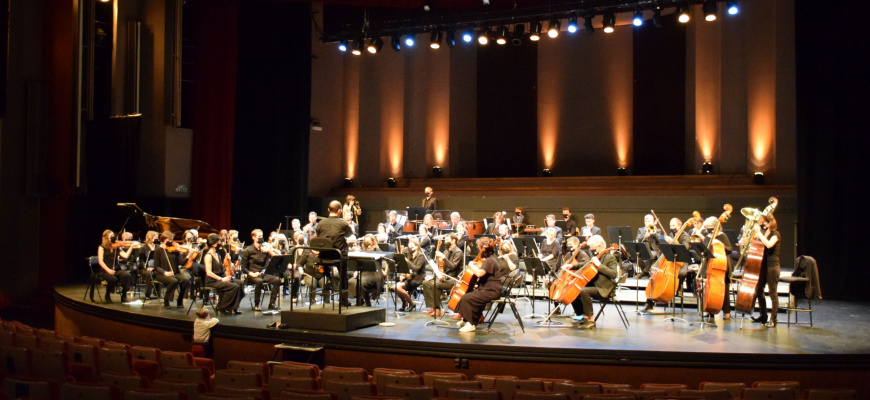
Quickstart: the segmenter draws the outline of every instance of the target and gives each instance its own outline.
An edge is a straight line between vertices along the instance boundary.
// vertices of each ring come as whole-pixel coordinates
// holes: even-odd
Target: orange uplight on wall
[[[381,136],[382,140],[381,145],[381,153],[387,160],[387,165],[381,165],[389,170],[389,176],[394,177],[402,177],[404,138],[403,134],[404,126],[404,106],[402,92],[403,88],[390,88],[391,84],[385,79],[381,91],[391,91],[381,98]]]
[[[748,136],[748,156],[749,170],[766,173],[772,169],[774,156],[773,151],[775,144],[775,99],[773,93],[757,90],[750,93],[749,99],[750,103],[748,114],[749,131]]]
[[[542,162],[545,169],[553,169],[555,162],[555,155],[557,143],[558,106],[554,104],[544,104],[539,106],[539,144],[541,151]]]
[[[358,65],[351,65],[346,70],[345,79],[344,114],[344,131],[345,149],[344,147],[345,176],[349,178],[355,178],[356,174],[359,149],[359,70]]]

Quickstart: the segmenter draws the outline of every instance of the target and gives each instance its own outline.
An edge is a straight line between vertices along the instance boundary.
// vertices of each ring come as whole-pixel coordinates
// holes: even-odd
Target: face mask
[[[263,244],[264,243],[264,239],[263,237],[259,237],[257,240],[258,245],[259,244]]]
[[[278,241],[279,245],[283,245],[282,246],[286,244],[286,241],[282,239]]]
[[[516,217],[517,216],[521,215],[521,213],[519,212],[515,212]]]
[[[569,219],[569,214],[563,214],[563,217],[567,219],[568,217]]]
[[[598,251],[594,249],[593,249],[590,251],[593,256],[597,256],[598,255]]]
[[[763,231],[766,231],[768,228],[768,226],[766,225],[760,225],[760,229]]]

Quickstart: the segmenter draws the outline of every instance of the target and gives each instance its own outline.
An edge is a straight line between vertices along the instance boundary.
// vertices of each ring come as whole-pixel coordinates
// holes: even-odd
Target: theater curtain
[[[218,229],[229,229],[231,218],[233,163],[233,148],[235,125],[238,20],[239,0],[196,0],[186,6],[184,18],[189,18],[193,29],[195,95],[193,122],[193,147],[191,179],[191,216],[208,223]]]

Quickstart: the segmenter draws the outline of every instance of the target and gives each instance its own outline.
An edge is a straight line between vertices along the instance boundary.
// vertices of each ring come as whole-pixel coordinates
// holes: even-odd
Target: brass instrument
[[[741,208],[741,213],[745,216],[747,220],[743,228],[741,239],[741,254],[745,254],[750,245],[754,228],[761,216],[767,216],[773,213],[778,204],[778,200],[774,197],[769,197],[769,205],[762,211],[757,210],[759,209],[748,207]]]

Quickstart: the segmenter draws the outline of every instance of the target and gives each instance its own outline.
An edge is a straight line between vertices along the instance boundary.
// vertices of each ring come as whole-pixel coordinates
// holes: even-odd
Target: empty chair
[[[499,391],[505,400],[512,400],[514,392],[519,391],[536,391],[540,392],[544,391],[544,386],[542,381],[536,380],[508,379],[497,379],[495,382],[495,389]]]
[[[206,388],[204,384],[200,382],[177,381],[168,379],[161,378],[155,380],[152,384],[152,389],[160,391],[177,392],[185,395],[189,399],[196,400],[200,394],[205,392]]]
[[[157,362],[149,360],[141,359],[133,359],[133,366],[135,373],[147,381],[148,385],[160,376],[161,372],[162,372],[160,366]]]
[[[273,398],[278,398],[283,390],[318,390],[319,386],[318,382],[315,378],[303,377],[294,377],[278,375],[273,375],[266,386]]]
[[[770,389],[789,388],[793,390],[796,398],[801,396],[800,383],[796,381],[757,381],[752,384],[752,388],[766,389]]]
[[[214,393],[228,394],[232,395],[251,396],[261,399],[269,400],[271,396],[267,389],[262,387],[256,387],[258,388],[250,387],[245,388],[239,387],[233,387],[227,386],[215,385],[213,389]]]
[[[438,379],[459,380],[467,380],[466,374],[460,373],[438,372],[425,372],[422,374],[425,387],[426,386],[433,386],[433,382]]]
[[[105,372],[100,374],[98,382],[102,384],[114,386],[119,388],[123,392],[134,389],[143,389],[147,388],[146,381],[141,377],[137,375],[122,375]]]
[[[40,328],[36,330],[35,334],[38,338],[43,339],[50,339],[54,340],[56,339],[56,335],[55,331]]]
[[[16,333],[14,337],[14,341],[13,345],[17,347],[21,347],[26,348],[31,350],[35,350],[38,344],[38,340],[36,336],[32,334],[20,333]]]
[[[515,392],[514,391],[513,400],[568,400],[567,394],[562,392],[552,392],[530,391],[526,391],[520,390]]]
[[[475,375],[474,380],[481,383],[481,388],[486,389],[491,389],[495,387],[495,379],[520,379],[516,376],[506,375]]]
[[[325,382],[328,380],[340,380],[364,382],[369,380],[369,375],[365,369],[361,368],[356,368],[334,367],[328,366],[321,371],[320,376],[321,380]]]
[[[237,387],[259,387],[263,385],[262,377],[256,372],[225,369],[216,371],[214,377],[214,385]]]
[[[636,400],[636,396],[625,394],[591,394],[583,397],[583,400]]]
[[[77,382],[95,382],[98,375],[99,365],[99,360],[97,348],[92,345],[81,343],[69,343],[68,341],[67,345],[70,364],[70,372]]]
[[[11,398],[17,399],[21,398],[42,399],[58,399],[60,387],[57,383],[45,380],[16,377],[11,377],[7,376],[3,381],[3,392]]]
[[[628,384],[617,384],[598,382],[586,382],[589,384],[596,384],[601,386],[602,390],[602,394],[615,394],[618,390],[623,389],[632,389],[632,386]]]
[[[300,400],[338,400],[337,394],[328,392],[309,390],[300,390],[285,390],[280,393],[278,398],[273,395],[273,399],[281,398],[279,399]]]
[[[403,397],[410,400],[427,400],[437,395],[435,387],[423,386],[399,385],[387,385],[384,389],[384,395],[392,397]]]
[[[124,400],[187,400],[186,396],[180,393],[176,392],[159,391],[148,389],[132,389],[126,391],[123,396]]]
[[[105,341],[102,347],[104,348],[113,349],[124,350],[130,352],[132,347],[128,344],[124,343],[108,341]]]
[[[65,400],[121,400],[121,391],[116,387],[106,385],[90,383],[65,383],[61,388],[61,394],[60,399]]]
[[[732,399],[739,399],[741,395],[743,389],[746,388],[746,384],[739,382],[703,382],[699,384],[699,390],[715,390],[724,389],[728,391]]]
[[[267,383],[269,379],[270,374],[269,367],[267,363],[259,362],[255,362],[237,361],[233,360],[228,362],[227,369],[248,372],[253,372],[259,375],[263,383]]]
[[[15,332],[10,330],[0,330],[0,345],[7,346],[13,346],[15,341]]]
[[[416,375],[415,371],[411,370],[403,369],[378,368],[377,368],[374,368],[372,374],[372,379],[375,380],[380,374],[403,375]]]
[[[66,342],[59,340],[55,339],[43,338],[39,338],[38,341],[37,349],[47,351],[55,351],[68,352],[68,346]]]
[[[28,335],[35,336],[36,331],[35,329],[20,322],[17,322],[17,321],[13,323],[16,334],[23,334]]]
[[[0,359],[5,360],[0,365],[0,372],[2,372],[9,376],[15,375],[26,376],[30,375],[31,369],[31,351],[25,348],[19,347],[12,347],[4,346],[0,348]]]
[[[545,391],[552,391],[552,388],[555,383],[560,383],[573,382],[569,379],[551,378],[537,378],[533,377],[528,379],[531,380],[539,381],[543,382]]]
[[[456,388],[451,388],[448,392],[446,397],[452,399],[481,400],[502,400],[502,394],[498,391],[494,389],[478,389]]]
[[[566,394],[569,400],[580,400],[583,396],[591,394],[602,394],[602,387],[598,384],[588,384],[568,382],[561,382],[559,383],[554,383],[552,390],[554,392],[561,392]]]
[[[240,395],[229,394],[211,393],[207,393],[199,395],[198,400],[263,400],[254,396]]]
[[[149,360],[161,364],[161,351],[159,348],[139,346],[132,346],[130,349],[134,360]]]
[[[337,393],[339,400],[350,400],[351,397],[356,396],[372,396],[377,395],[377,390],[374,383],[363,381],[328,379],[323,378],[323,390],[327,392]],[[326,373],[329,368],[325,368],[321,374]]]
[[[679,395],[680,391],[688,389],[687,385],[681,384],[673,384],[651,383],[645,383],[640,386],[640,390],[661,390],[665,391],[667,396],[675,396]]]
[[[204,368],[208,371],[209,375],[214,375],[216,370],[216,366],[214,360],[210,358],[197,357],[193,357],[194,365]]]
[[[162,351],[160,356],[161,368],[164,369],[167,367],[192,367],[197,365],[194,362],[192,353],[188,352]]]
[[[706,400],[727,400],[732,399],[731,395],[726,389],[710,390],[699,390],[687,389],[680,392],[680,396],[691,396],[703,398]]]
[[[77,343],[88,344],[94,346],[99,349],[100,348],[102,348],[105,341],[103,339],[85,336],[80,336],[82,337],[76,337],[76,341]]]
[[[75,343],[76,341],[74,336],[63,335],[61,334],[56,334],[56,339],[63,341],[67,343]]]
[[[378,394],[383,394],[384,388],[388,385],[422,385],[422,377],[418,375],[406,374],[397,375],[381,373],[374,376],[374,382],[377,388]]]
[[[73,380],[69,370],[69,362],[68,355],[61,351],[53,351],[33,350],[31,354],[31,371],[30,376],[36,378],[49,380],[61,384]]]
[[[852,389],[808,389],[803,391],[803,398],[809,400],[845,400],[858,399],[857,391]]]
[[[273,365],[271,375],[276,376],[284,376],[298,378],[319,378],[319,370],[314,364],[290,363],[285,362],[283,363]]]
[[[174,380],[178,381],[197,382],[204,384],[206,391],[210,391],[212,386],[211,376],[205,368],[199,367],[164,367],[162,378]]]
[[[638,400],[649,400],[662,397],[670,396],[663,390],[658,390],[626,389],[620,389],[614,394],[621,395],[632,395]]]
[[[373,395],[375,396],[353,396],[349,399],[352,400],[405,400],[404,398],[400,397],[390,397],[378,395]]]
[[[443,397],[447,397],[448,389],[454,388],[477,389],[482,389],[482,386],[480,382],[476,381],[451,380],[449,379],[437,379],[431,383],[435,388],[438,396]]]
[[[132,355],[129,351],[120,349],[102,348],[98,350],[99,356],[99,371],[122,375],[130,375],[134,374]]]
[[[793,389],[786,387],[771,389],[759,388],[744,388],[741,394],[741,399],[752,400],[794,400],[796,397]]]

